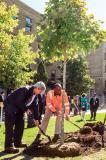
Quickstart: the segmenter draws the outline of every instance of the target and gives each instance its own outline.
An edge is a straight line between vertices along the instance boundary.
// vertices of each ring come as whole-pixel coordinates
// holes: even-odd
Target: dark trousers
[[[93,118],[95,121],[97,109],[93,110],[90,110],[91,114],[91,120]]]
[[[12,147],[13,147],[13,143],[16,145],[21,143],[22,137],[23,135],[24,125],[23,112],[19,111],[19,112],[11,114],[9,114],[5,113],[5,148]]]
[[[33,119],[33,117],[34,119],[33,114],[29,115],[28,115],[27,128],[31,128],[36,126],[35,125]]]

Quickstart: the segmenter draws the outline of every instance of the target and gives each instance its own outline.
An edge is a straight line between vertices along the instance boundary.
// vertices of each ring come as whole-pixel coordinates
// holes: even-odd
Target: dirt
[[[101,122],[96,122],[98,123],[88,123],[83,126],[84,127],[80,129],[80,131],[68,133],[66,133],[64,139],[65,137],[64,144],[62,145],[60,145],[60,140],[59,140],[55,143],[51,143],[47,140],[49,139],[42,140],[39,144],[40,145],[32,145],[30,146],[26,149],[24,151],[25,154],[36,157],[44,156],[49,157],[73,157],[81,155],[85,156],[86,155],[90,155],[88,154],[94,153],[101,150],[102,147],[106,148],[106,130],[104,126]],[[104,145],[103,147],[103,142],[102,135],[104,131]]]

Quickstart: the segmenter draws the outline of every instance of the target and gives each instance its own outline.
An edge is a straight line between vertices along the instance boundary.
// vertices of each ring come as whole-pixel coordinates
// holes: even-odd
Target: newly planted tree
[[[63,88],[65,91],[66,85],[66,79],[65,74],[66,76],[66,66],[67,62],[69,59],[74,57],[79,54],[86,54],[90,51],[95,49],[104,39],[105,35],[105,32],[101,29],[100,28],[100,22],[95,20],[92,14],[91,15],[87,15],[87,11],[84,0],[49,0],[49,1],[46,8],[44,16],[44,20],[41,24],[38,33],[41,38],[41,51],[46,54],[45,55],[51,59],[56,60],[60,60],[64,61],[63,78]],[[61,143],[63,143],[64,139],[63,140],[64,132],[64,97],[63,100],[62,121],[61,138]],[[64,96],[64,91],[63,93],[63,98]]]

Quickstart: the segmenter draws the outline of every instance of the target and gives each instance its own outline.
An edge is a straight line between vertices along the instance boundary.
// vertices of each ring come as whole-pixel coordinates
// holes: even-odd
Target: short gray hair
[[[46,86],[44,82],[40,81],[33,85],[34,88],[44,88],[42,89],[46,90]]]

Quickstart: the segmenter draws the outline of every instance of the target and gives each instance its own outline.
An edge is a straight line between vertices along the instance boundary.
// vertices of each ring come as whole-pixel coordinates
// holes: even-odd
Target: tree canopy
[[[67,52],[67,56],[71,58],[75,55],[78,54],[87,53],[93,49],[94,49],[103,41],[105,36],[105,32],[100,28],[100,21],[95,20],[93,15],[91,14],[88,15],[87,12],[86,4],[84,0],[49,0],[49,1],[46,8],[43,21],[40,26],[38,32],[42,40],[41,43],[41,49],[47,56],[52,57],[57,56],[58,58],[61,57],[61,59],[64,55],[64,52]]]
[[[15,33],[14,35],[14,30],[18,25],[18,9],[15,5],[9,6],[8,7],[6,3],[0,1],[0,81],[6,89],[7,88],[16,88],[26,84],[32,81],[32,78],[34,74],[34,71],[31,71],[30,67],[30,63],[31,64],[35,63],[35,60],[37,56],[38,55],[33,52],[30,44],[34,41],[34,36],[32,35],[26,35],[24,29],[20,30],[19,30],[17,34]]]

